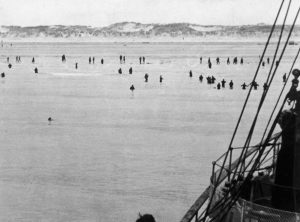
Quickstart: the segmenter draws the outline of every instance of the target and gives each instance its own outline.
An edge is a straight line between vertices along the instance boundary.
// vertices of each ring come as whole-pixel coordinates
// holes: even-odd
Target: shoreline
[[[213,44],[263,44],[267,41],[260,39],[232,39],[228,40],[224,39],[215,40],[217,39],[203,40],[204,39],[198,40],[181,40],[175,39],[167,40],[163,39],[151,40],[139,40],[117,39],[119,40],[111,39],[99,40],[91,39],[87,40],[77,39],[29,39],[1,39],[4,45],[10,43],[20,43],[35,44],[33,43],[40,44],[38,43],[45,44],[49,44],[53,43],[62,44],[177,44],[194,44],[196,43]],[[292,41],[296,43],[295,45],[300,44],[300,39]],[[270,41],[270,44],[275,44],[277,40],[272,40],[274,41]]]

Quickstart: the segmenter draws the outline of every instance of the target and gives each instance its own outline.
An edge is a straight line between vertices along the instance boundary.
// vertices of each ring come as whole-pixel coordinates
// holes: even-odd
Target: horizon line
[[[205,24],[205,25],[198,23],[182,22],[162,23],[145,23],[130,21],[124,21],[122,22],[118,22],[112,23],[108,25],[102,26],[96,26],[84,24],[75,24],[77,25],[71,24],[53,24],[49,25],[44,24],[34,25],[19,25],[15,24],[7,25],[0,25],[2,27],[25,27],[23,28],[29,27],[33,27],[52,26],[78,26],[96,28],[100,28],[107,27],[118,24],[127,23],[132,23],[146,25],[160,25],[179,24],[185,24],[203,26],[205,27],[210,26],[220,26],[227,27],[246,26],[256,26],[260,25],[271,26],[274,24],[262,23],[264,22],[252,24],[229,25],[213,24]],[[278,24],[275,26],[281,25],[283,24]],[[285,24],[288,25],[293,25],[291,24]]]

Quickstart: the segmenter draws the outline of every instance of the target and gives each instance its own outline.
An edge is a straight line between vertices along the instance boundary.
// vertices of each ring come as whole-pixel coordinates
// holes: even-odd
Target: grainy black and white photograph
[[[297,222],[300,217],[300,92],[298,88],[300,72],[300,25],[299,20],[300,0],[12,0],[0,0],[0,222],[242,222]]]

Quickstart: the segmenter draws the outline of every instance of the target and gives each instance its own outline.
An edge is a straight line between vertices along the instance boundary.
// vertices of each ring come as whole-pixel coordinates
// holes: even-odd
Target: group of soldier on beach
[[[216,83],[216,89],[219,90],[226,87],[227,82],[224,78],[218,82],[213,75],[204,77],[204,74],[199,74],[199,80],[201,84],[206,77],[207,84],[212,85]],[[259,85],[255,80],[247,84],[245,81],[241,86],[241,90],[245,90],[248,86],[252,86],[254,90],[257,90]],[[231,64],[237,65],[238,63],[243,66],[244,62],[244,58],[242,56],[239,60],[238,57],[234,57]],[[126,56],[120,54],[119,59],[120,64],[126,64]],[[96,60],[94,56],[88,56],[88,64],[95,64]],[[138,58],[139,64],[146,64],[146,59],[143,55]],[[208,67],[210,70],[212,67],[212,61],[210,56],[207,61]],[[233,80],[228,81],[229,89],[233,90],[234,86]],[[220,65],[221,61],[220,57],[216,57],[215,60],[216,65]],[[149,80],[149,75],[147,72],[144,76],[144,81],[147,83]],[[61,61],[66,64],[66,55],[63,54],[61,57]],[[7,58],[8,68],[11,69],[12,65],[8,56]],[[16,55],[16,63],[21,63],[21,57]],[[128,71],[128,74],[133,75],[133,69],[131,66]],[[162,83],[164,78],[161,74],[159,77],[159,83]],[[231,61],[229,57],[226,60],[226,65],[230,65]],[[34,68],[34,74],[38,74],[39,72],[37,67]],[[191,69],[189,72],[189,77],[192,78],[193,76],[193,72]],[[118,74],[123,74],[122,68],[118,68]],[[129,89],[134,92],[135,88],[134,85],[131,85]],[[263,85],[263,89],[266,90],[268,86],[265,82]],[[105,60],[101,57],[100,63],[103,65]],[[75,62],[75,69],[78,70],[78,62]],[[5,74],[3,71],[1,74],[1,78],[5,78]],[[287,81],[286,80],[286,74],[283,75],[283,82]],[[204,63],[203,62],[203,57],[200,57],[200,64]],[[266,61],[268,65],[270,63],[270,59],[268,57]],[[32,59],[32,64],[35,64],[35,56]],[[265,66],[265,61],[262,61],[262,66]],[[278,65],[277,61],[275,65]]]

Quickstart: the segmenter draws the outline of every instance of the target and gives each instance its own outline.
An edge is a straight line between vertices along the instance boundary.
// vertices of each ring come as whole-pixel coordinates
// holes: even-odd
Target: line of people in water
[[[245,89],[249,86],[252,86],[254,90],[257,90],[259,85],[256,81],[252,81],[251,83],[247,84],[244,82],[241,86],[243,90],[247,90]],[[221,88],[225,88],[226,82],[227,81],[223,78],[220,82],[218,82],[216,87],[219,91]],[[216,80],[216,78],[212,75],[213,76],[206,76],[207,84],[215,84]],[[231,81],[228,83],[230,89],[233,89],[234,85],[233,80],[229,80]],[[282,78],[284,84],[287,80],[287,78],[286,73],[285,73]],[[199,80],[202,84],[204,77],[201,73],[199,76]],[[268,86],[268,84],[266,83],[263,84],[263,89],[266,90],[267,90]],[[189,77],[191,78],[193,77],[193,73],[191,69],[189,72]]]
[[[254,81],[248,84],[244,82],[241,86],[244,91],[248,86],[252,86],[254,90],[258,90],[257,89],[259,85],[257,82]],[[221,81],[217,83],[216,87],[218,90],[222,88],[225,88],[226,82],[225,78],[221,80]],[[216,80],[216,78],[212,75],[213,76],[206,76],[207,84],[215,84]],[[125,63],[126,59],[126,57],[121,55],[120,56],[120,64]],[[95,57],[89,57],[88,60],[89,64],[93,63],[94,65],[95,61]],[[139,57],[139,61],[141,65],[145,63],[145,57]],[[228,83],[230,89],[233,89],[234,84],[232,80]],[[144,77],[146,83],[147,82],[148,82],[149,75],[147,72]],[[67,62],[66,61],[66,56],[64,55],[63,54],[61,58],[63,63]],[[16,62],[19,63],[21,62],[21,58],[20,56],[16,56]],[[238,58],[234,56],[233,63],[233,64],[237,64],[238,62]],[[204,76],[201,74],[199,77],[199,81],[203,83]],[[9,57],[7,57],[8,67],[12,68]],[[287,79],[286,72],[283,76],[283,82],[286,82]],[[268,87],[267,83],[263,83],[263,88],[265,91]],[[209,57],[208,60],[209,68],[211,68],[212,64],[211,60]],[[133,74],[133,69],[131,66],[128,71],[129,74]],[[189,72],[189,78],[193,77],[193,73],[191,69]],[[216,59],[216,64],[220,64],[220,59],[218,56]],[[34,73],[37,74],[39,72],[37,67],[34,68]],[[159,80],[160,83],[162,83],[163,79],[162,75],[160,75]],[[131,92],[135,90],[133,84],[130,88]],[[241,57],[240,62],[241,65],[244,62],[243,57]],[[122,70],[120,67],[117,73],[122,74]],[[5,77],[5,72],[1,73],[1,78]],[[78,62],[76,62],[75,65],[75,69],[78,69]],[[35,63],[35,59],[33,56],[32,61],[33,65]],[[102,65],[103,63],[104,65],[104,60],[103,58],[100,60]],[[270,59],[268,58],[267,57],[267,61],[268,65],[270,63]],[[228,64],[230,64],[230,60],[228,56],[227,63]],[[202,57],[200,57],[200,63],[202,63]],[[264,65],[264,62],[262,62],[262,65]],[[278,65],[277,63],[276,61],[276,65]]]
[[[207,63],[208,63],[208,67],[211,68],[212,68],[212,64],[211,59],[209,56]],[[217,65],[221,64],[221,62],[220,57],[216,57],[216,63]],[[238,64],[238,57],[234,57],[233,60],[233,64],[236,64],[234,65]],[[240,59],[240,64],[242,65],[244,64],[244,60],[242,56]],[[230,59],[228,56],[227,60],[226,64],[227,63],[228,66],[230,63]],[[200,64],[202,64],[203,60],[202,56],[201,58],[200,56]]]

